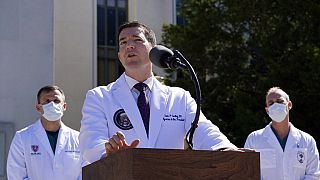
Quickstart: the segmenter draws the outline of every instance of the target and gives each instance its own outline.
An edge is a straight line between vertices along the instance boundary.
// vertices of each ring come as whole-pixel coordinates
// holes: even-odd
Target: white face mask
[[[63,116],[62,105],[63,104],[58,103],[54,103],[52,100],[50,103],[43,105],[42,106],[44,113],[41,115],[49,121],[55,121],[59,120]]]
[[[277,122],[282,122],[284,120],[288,113],[287,106],[286,104],[275,103],[269,107],[268,110],[269,113],[268,114],[271,119]]]

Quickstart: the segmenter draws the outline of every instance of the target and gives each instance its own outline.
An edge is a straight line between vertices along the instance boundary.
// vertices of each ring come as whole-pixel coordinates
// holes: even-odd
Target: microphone
[[[157,45],[151,49],[149,53],[149,57],[152,63],[161,68],[168,69],[166,68],[175,69],[180,68],[185,69],[186,67],[186,65],[180,61],[179,55],[177,58],[177,53],[179,52],[174,51],[174,52],[168,48],[164,46],[160,45]]]

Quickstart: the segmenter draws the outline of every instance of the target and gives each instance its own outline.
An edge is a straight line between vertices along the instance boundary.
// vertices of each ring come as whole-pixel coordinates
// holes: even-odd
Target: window
[[[97,62],[98,68],[98,85],[105,85],[117,79],[123,71],[122,67],[118,59],[117,54],[118,43],[117,40],[118,26],[128,21],[128,4],[127,0],[97,0],[97,21],[98,41],[97,39],[98,45],[98,64]]]
[[[178,25],[185,26],[186,24],[186,20],[181,17],[180,13],[182,8],[183,0],[176,0],[176,13],[177,11],[176,18],[176,24]]]

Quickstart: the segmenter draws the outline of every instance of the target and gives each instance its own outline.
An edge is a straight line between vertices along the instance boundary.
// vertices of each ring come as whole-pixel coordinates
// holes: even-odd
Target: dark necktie
[[[148,136],[149,124],[150,108],[148,103],[146,99],[145,91],[147,87],[147,85],[143,83],[138,83],[134,85],[134,89],[135,87],[140,93],[138,97],[137,103],[143,122]]]

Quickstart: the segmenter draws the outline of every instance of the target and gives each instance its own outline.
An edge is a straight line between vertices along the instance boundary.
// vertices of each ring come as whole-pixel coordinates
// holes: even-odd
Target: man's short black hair
[[[139,27],[143,29],[143,32],[148,42],[153,46],[157,45],[156,44],[156,40],[155,33],[147,26],[137,21],[131,21],[133,22],[128,22],[123,24],[119,27],[118,36],[119,39],[119,36],[122,30],[126,28],[137,27]]]
[[[63,100],[65,101],[65,95],[63,91],[60,87],[53,85],[54,86],[50,85],[47,85],[49,86],[45,86],[40,89],[37,94],[37,100],[39,105],[40,103],[40,98],[43,92],[44,93],[45,93],[57,90],[61,92]]]

